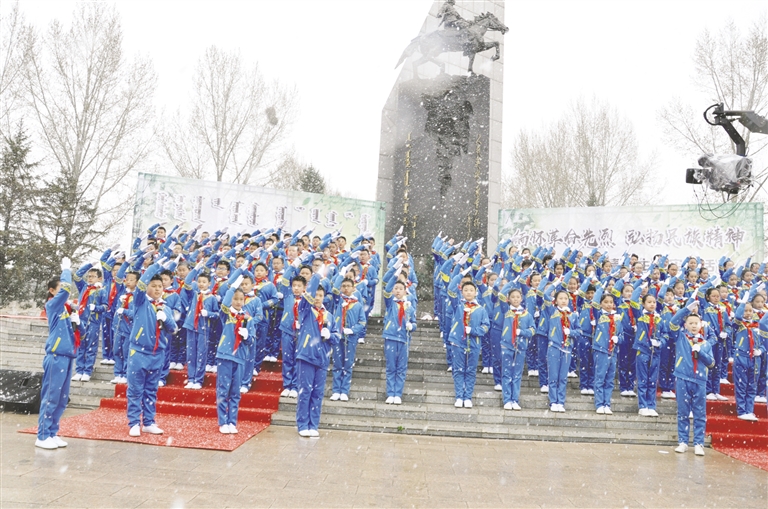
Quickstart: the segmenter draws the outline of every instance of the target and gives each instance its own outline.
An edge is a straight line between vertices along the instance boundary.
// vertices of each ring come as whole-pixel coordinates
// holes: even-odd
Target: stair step
[[[173,402],[158,400],[156,406],[158,413],[204,417],[217,417],[217,409],[215,405],[204,405],[187,403]],[[237,419],[247,421],[264,422],[269,423],[273,411],[259,408],[251,408],[240,406]],[[124,398],[109,398],[101,400],[101,406],[121,410],[126,410],[128,401]]]

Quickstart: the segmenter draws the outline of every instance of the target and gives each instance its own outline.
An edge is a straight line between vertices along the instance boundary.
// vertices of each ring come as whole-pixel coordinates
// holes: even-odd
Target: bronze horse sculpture
[[[414,75],[418,78],[418,67],[427,62],[434,62],[444,73],[444,65],[435,58],[444,52],[460,52],[469,57],[468,72],[474,75],[473,66],[476,54],[494,48],[497,52],[490,58],[497,61],[500,57],[500,45],[497,41],[486,42],[484,36],[487,31],[499,31],[504,35],[509,29],[494,14],[487,12],[479,15],[472,20],[463,20],[461,28],[452,27],[432,32],[415,38],[404,51],[396,67],[400,66],[404,60],[417,52],[423,56],[413,62]]]

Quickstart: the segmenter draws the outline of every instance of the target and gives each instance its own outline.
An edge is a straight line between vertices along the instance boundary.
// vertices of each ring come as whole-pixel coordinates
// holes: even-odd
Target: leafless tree
[[[712,102],[724,103],[725,109],[736,110],[753,110],[765,116],[768,109],[768,34],[766,30],[766,18],[762,15],[745,33],[733,22],[728,22],[716,35],[705,29],[697,40],[693,54],[695,72],[693,83],[698,89],[711,97]],[[679,99],[674,99],[660,111],[659,116],[666,138],[673,147],[694,161],[703,153],[732,153],[736,151],[730,139],[721,127],[710,126],[704,122],[701,113],[710,104],[698,104],[693,106]],[[768,137],[759,135],[753,138],[750,132],[737,122],[733,125],[739,130],[747,145],[749,155],[753,157],[763,152],[768,144]],[[752,169],[757,184],[750,193],[743,195],[740,199],[753,201],[768,177],[768,165]],[[722,200],[728,200],[728,194],[722,194]]]
[[[0,17],[0,135],[11,136],[16,121],[20,120],[19,115],[23,100],[23,70],[29,58],[31,43],[33,34],[31,29],[25,22],[23,15],[19,10],[18,2],[16,2],[6,17]]]
[[[515,141],[512,152],[512,171],[505,176],[503,183],[503,199],[506,207],[551,207],[624,205],[645,202],[644,186],[650,166],[639,161],[637,142],[631,122],[620,116],[615,109],[594,99],[590,104],[579,101],[558,121],[537,132],[521,131]]]
[[[179,113],[163,126],[160,138],[164,151],[179,174],[186,177],[201,178],[212,176],[215,180],[258,185],[262,170],[270,164],[281,142],[293,123],[296,110],[296,90],[277,81],[267,83],[256,65],[248,69],[238,52],[227,52],[213,45],[208,49],[198,63],[194,77],[192,99],[186,118]]]
[[[282,159],[268,174],[260,183],[260,185],[278,189],[297,190],[301,190],[301,179],[308,166],[299,159],[295,152],[291,150],[283,155]]]
[[[54,162],[52,176],[71,185],[77,192],[78,200],[88,201],[89,208],[95,211],[94,234],[103,234],[123,219],[131,209],[126,202],[122,185],[127,175],[136,170],[147,154],[151,135],[147,128],[153,116],[153,96],[156,84],[156,77],[150,60],[138,57],[129,60],[123,53],[121,22],[115,8],[97,1],[77,5],[70,28],[57,20],[34,42],[24,74],[25,92],[39,127],[41,140]],[[85,244],[94,239],[78,239]],[[80,203],[72,203],[76,211]]]

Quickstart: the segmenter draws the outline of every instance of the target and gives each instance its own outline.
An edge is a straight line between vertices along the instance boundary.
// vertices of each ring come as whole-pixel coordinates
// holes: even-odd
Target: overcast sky
[[[313,163],[346,196],[375,200],[381,109],[399,72],[393,68],[406,45],[418,32],[433,0],[288,0],[212,1],[133,0],[116,2],[122,19],[126,52],[150,55],[159,78],[156,102],[159,109],[174,110],[185,103],[189,95],[192,72],[204,49],[211,45],[240,50],[246,61],[258,62],[264,74],[298,86],[301,113],[288,142],[305,161]],[[670,150],[663,142],[657,117],[659,109],[677,95],[703,111],[715,98],[700,95],[693,86],[691,57],[697,36],[706,28],[717,32],[730,18],[746,31],[754,20],[768,12],[768,0],[643,1],[507,0],[505,21],[511,30],[505,37],[503,169],[508,171],[512,141],[521,128],[535,128],[555,120],[578,97],[605,99],[633,121],[643,155],[657,152],[655,174],[659,203],[689,202],[690,190],[683,185],[684,170],[695,162]],[[66,0],[24,0],[19,3],[26,19],[42,29],[57,17],[67,25],[77,2]],[[3,0],[0,8],[4,14],[12,2]]]

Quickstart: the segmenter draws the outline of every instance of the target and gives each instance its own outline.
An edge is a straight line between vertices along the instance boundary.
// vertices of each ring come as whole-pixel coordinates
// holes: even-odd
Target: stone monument
[[[403,67],[383,109],[377,189],[377,200],[387,202],[386,236],[388,240],[402,225],[419,272],[426,274],[432,240],[440,230],[458,240],[485,237],[489,248],[495,249],[500,193],[503,56],[503,35],[508,29],[504,24],[504,2],[500,0],[436,0],[419,34],[408,46],[397,65]]]

